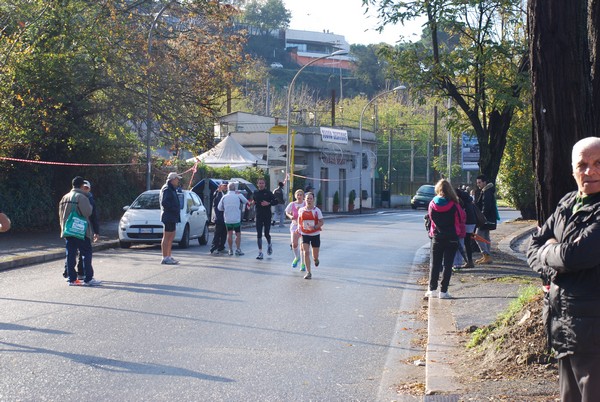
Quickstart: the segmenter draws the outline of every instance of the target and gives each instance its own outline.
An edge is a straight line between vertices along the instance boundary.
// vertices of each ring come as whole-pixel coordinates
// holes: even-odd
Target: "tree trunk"
[[[529,0],[528,12],[532,90],[533,126],[533,164],[536,176],[536,206],[538,221],[542,224],[555,209],[559,200],[568,192],[577,188],[572,177],[571,152],[573,144],[583,137],[595,134],[593,94],[590,58],[590,41],[587,30],[587,0]],[[595,19],[590,26],[597,27]],[[590,0],[590,4],[598,1]]]

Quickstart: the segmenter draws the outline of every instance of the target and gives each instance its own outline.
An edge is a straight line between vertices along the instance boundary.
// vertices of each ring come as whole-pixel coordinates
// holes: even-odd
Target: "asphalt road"
[[[287,228],[274,230],[274,255],[256,261],[256,236],[253,228],[243,231],[243,257],[211,256],[207,247],[195,244],[186,250],[174,249],[174,257],[182,262],[177,266],[160,265],[160,249],[150,246],[108,250],[94,254],[94,269],[103,286],[95,288],[68,287],[62,277],[62,260],[0,273],[0,400],[97,401],[351,401],[398,400],[393,387],[403,380],[404,360],[420,352],[409,340],[419,326],[415,318],[424,287],[417,285],[413,263],[423,257],[418,250],[429,241],[423,227],[422,211],[404,211],[326,220],[322,236],[321,265],[313,270],[313,280],[304,280],[300,271],[292,270]]]

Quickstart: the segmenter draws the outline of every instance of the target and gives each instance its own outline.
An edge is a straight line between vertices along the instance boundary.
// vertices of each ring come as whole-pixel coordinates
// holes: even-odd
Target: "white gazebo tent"
[[[228,135],[214,147],[208,151],[200,155],[193,158],[187,159],[187,162],[193,162],[200,161],[209,166],[216,167],[222,167],[229,166],[233,168],[239,169],[252,166],[257,166],[260,162],[257,157],[248,151],[233,138],[232,136]]]

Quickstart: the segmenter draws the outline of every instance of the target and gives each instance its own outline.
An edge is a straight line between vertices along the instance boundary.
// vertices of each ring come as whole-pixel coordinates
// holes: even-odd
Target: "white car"
[[[125,212],[120,221],[118,231],[120,246],[128,249],[133,243],[144,244],[160,243],[163,235],[163,224],[160,219],[161,210],[159,200],[160,190],[149,190],[139,195],[132,204],[123,208]],[[180,223],[177,223],[174,243],[178,243],[180,248],[187,248],[191,239],[198,239],[200,245],[208,244],[209,236],[207,212],[198,195],[191,191],[181,189],[178,193],[180,204]]]
[[[278,62],[274,62],[270,64],[270,67],[274,69],[279,69],[283,68],[283,65],[280,63]]]

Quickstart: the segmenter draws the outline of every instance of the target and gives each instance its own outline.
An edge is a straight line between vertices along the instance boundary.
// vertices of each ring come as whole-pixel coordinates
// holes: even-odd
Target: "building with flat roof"
[[[362,129],[362,137],[357,127],[292,126],[293,164],[291,191],[302,186],[297,183],[301,182],[314,188],[316,193],[321,190],[323,211],[333,211],[333,195],[338,191],[340,202],[340,210],[345,211],[349,210],[349,194],[353,190],[356,195],[355,206],[359,205],[359,188],[363,190],[363,207],[370,208],[374,205],[375,170],[377,146],[377,140],[374,132]],[[221,138],[230,135],[246,149],[256,156],[257,160],[265,161],[272,186],[280,181],[284,181],[287,157],[287,126],[284,120],[241,112],[235,112],[221,117],[215,127],[215,136]]]

